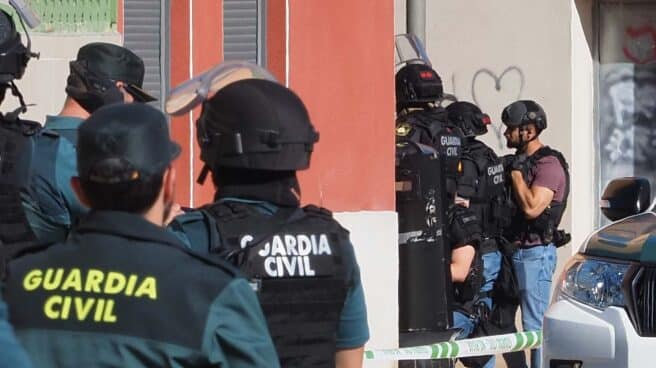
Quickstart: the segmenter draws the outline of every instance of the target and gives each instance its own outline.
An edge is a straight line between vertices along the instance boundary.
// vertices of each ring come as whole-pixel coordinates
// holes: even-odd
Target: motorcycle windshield
[[[263,79],[277,82],[274,76],[265,69],[253,63],[242,61],[229,61],[220,64],[181,84],[173,89],[166,100],[165,109],[168,114],[175,115],[185,114],[211,97],[222,88],[234,82],[245,79]]]
[[[420,63],[432,66],[421,40],[413,34],[400,34],[395,36],[395,66],[399,68],[406,64],[416,63]]]

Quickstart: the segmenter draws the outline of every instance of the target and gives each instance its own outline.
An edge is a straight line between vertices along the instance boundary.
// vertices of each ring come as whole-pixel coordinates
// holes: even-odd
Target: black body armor
[[[21,120],[17,118],[10,120],[2,117],[0,123],[0,245],[22,242],[34,241],[35,238],[22,207],[20,197],[20,188],[25,186],[29,178],[29,172],[31,164],[33,151],[33,142],[31,137],[40,130],[41,126],[35,122]]]
[[[503,228],[510,224],[512,216],[512,208],[506,190],[505,175],[503,163],[493,150],[480,141],[472,139],[468,141],[463,151],[463,175],[459,177],[457,191],[459,195],[470,200],[470,209],[475,212],[480,221],[484,238],[496,238],[500,236]]]
[[[257,293],[282,367],[326,367],[335,365],[336,335],[341,313],[349,286],[343,257],[345,247],[350,246],[348,231],[341,227],[327,210],[312,206],[301,208],[281,208],[273,215],[263,214],[255,208],[245,203],[226,201],[208,205],[202,209],[216,221],[220,247],[210,250],[232,261],[246,276]]]
[[[565,245],[571,240],[570,234],[558,229],[564,213],[566,209],[570,188],[570,184],[569,167],[563,155],[558,151],[546,146],[544,146],[527,158],[526,172],[523,174],[525,178],[535,169],[539,160],[548,156],[553,156],[557,158],[564,171],[566,180],[564,196],[562,202],[552,201],[548,207],[535,219],[526,219],[521,210],[517,210],[513,218],[512,224],[510,228],[512,233],[510,238],[524,241],[526,240],[531,241],[539,239],[544,244],[553,243],[558,247]]]
[[[462,151],[462,146],[464,137],[462,131],[457,127],[449,122],[446,110],[440,107],[434,107],[421,110],[412,111],[397,118],[396,125],[396,130],[397,142],[408,140],[413,142],[431,146],[435,148],[442,158],[442,163],[445,168],[444,174],[446,175],[446,191],[451,194],[455,193],[456,181],[460,168],[460,162]]]

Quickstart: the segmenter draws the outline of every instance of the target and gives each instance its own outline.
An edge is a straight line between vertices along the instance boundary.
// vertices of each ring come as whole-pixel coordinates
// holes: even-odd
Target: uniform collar
[[[68,116],[62,116],[48,115],[45,122],[44,127],[48,129],[56,130],[61,129],[77,129],[81,124],[84,120],[80,118]]]
[[[278,211],[279,207],[272,203],[260,200],[254,200],[242,198],[232,197],[221,197],[223,198],[218,198],[217,203],[234,202],[247,204],[251,205],[255,207],[262,212],[269,214],[274,214]]]
[[[141,215],[118,211],[91,211],[87,216],[82,219],[79,225],[75,228],[74,233],[80,234],[89,233],[101,233],[119,237],[134,239],[149,242],[163,243],[174,246],[184,248],[184,245],[171,233],[164,228],[156,225],[144,219]]]

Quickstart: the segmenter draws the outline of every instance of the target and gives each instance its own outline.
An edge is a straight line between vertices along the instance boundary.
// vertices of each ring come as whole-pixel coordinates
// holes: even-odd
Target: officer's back
[[[107,106],[99,109],[79,128],[78,161],[79,178],[72,180],[78,196],[93,208],[65,242],[41,247],[11,262],[4,295],[12,311],[11,320],[21,341],[38,367],[96,367],[188,367],[195,366],[272,367],[277,358],[256,298],[246,281],[236,276],[235,270],[221,261],[211,261],[186,252],[176,238],[161,227],[173,202],[174,173],[170,165],[180,152],[179,146],[169,140],[165,116],[145,104]]]
[[[288,88],[273,81],[248,78],[228,84],[203,103],[202,117],[197,121],[198,139],[201,149],[201,159],[211,174],[216,188],[215,201],[174,221],[171,225],[197,251],[217,253],[233,261],[249,279],[256,290],[283,367],[354,367],[362,365],[364,345],[369,337],[365,304],[358,266],[348,232],[340,226],[329,211],[313,206],[300,207],[300,187],[295,171],[309,168],[312,149],[318,138],[302,100]],[[209,71],[206,77],[221,80]]]
[[[128,49],[114,44],[95,42],[84,45],[79,49],[76,59],[70,62],[70,73],[67,79],[66,98],[61,111],[58,115],[48,115],[44,124],[44,129],[34,136],[34,153],[31,162],[26,163],[30,168],[29,181],[22,187],[21,200],[30,225],[38,240],[47,242],[62,241],[76,222],[88,210],[78,200],[70,186],[70,178],[76,174],[76,160],[77,130],[81,123],[99,107],[115,103],[148,102],[155,99],[141,89],[145,71],[143,60]]]

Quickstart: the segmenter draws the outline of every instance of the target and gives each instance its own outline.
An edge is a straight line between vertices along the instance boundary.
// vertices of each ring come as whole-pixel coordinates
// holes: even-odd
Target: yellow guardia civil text
[[[82,270],[78,268],[49,268],[44,270],[40,269],[32,269],[25,276],[23,280],[23,287],[26,292],[46,291],[49,295],[43,304],[43,312],[47,318],[59,320],[73,320],[100,323],[115,323],[118,319],[115,310],[116,303],[115,296],[120,295],[136,298],[146,298],[157,301],[157,279],[152,276],[143,276],[135,274],[125,274],[120,272],[95,269]]]

